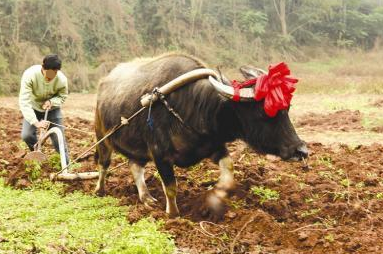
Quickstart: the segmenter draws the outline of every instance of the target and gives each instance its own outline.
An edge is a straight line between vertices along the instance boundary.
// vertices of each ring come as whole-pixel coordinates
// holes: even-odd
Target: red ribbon
[[[239,102],[240,100],[240,89],[246,87],[251,86],[256,84],[257,80],[256,77],[255,79],[251,79],[241,83],[235,80],[232,81],[232,85],[234,89],[233,101]]]
[[[239,101],[239,89],[248,86],[255,83],[254,90],[254,99],[257,101],[264,99],[264,109],[266,114],[271,117],[275,117],[279,110],[287,109],[289,106],[295,90],[295,85],[298,81],[298,79],[287,76],[290,75],[290,70],[287,65],[283,62],[274,65],[270,65],[268,74],[264,74],[255,79],[249,80],[243,83],[239,83],[234,80],[233,82],[234,92],[233,101]]]

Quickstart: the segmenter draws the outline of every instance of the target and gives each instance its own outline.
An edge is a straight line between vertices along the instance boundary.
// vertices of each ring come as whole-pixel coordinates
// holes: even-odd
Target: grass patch
[[[160,232],[161,222],[156,222],[151,219],[144,219],[134,224],[129,224],[126,220],[127,207],[119,207],[116,199],[110,197],[104,198],[97,198],[78,193],[74,193],[63,197],[55,190],[40,190],[36,189],[27,191],[15,190],[4,186],[4,182],[0,179],[0,235],[0,253],[142,253],[173,253],[175,247],[170,235]]]
[[[279,194],[278,191],[269,189],[262,186],[255,186],[250,189],[251,193],[259,197],[261,199],[259,200],[260,204],[262,204],[267,201],[276,200],[280,199],[279,198]]]
[[[301,213],[301,217],[304,218],[318,214],[321,210],[320,208],[316,209],[312,209],[305,211]]]
[[[345,65],[346,64],[347,64],[345,59],[339,58],[331,58],[327,59],[323,59],[317,60],[317,59],[306,62],[298,63],[293,63],[292,66],[295,69],[300,73],[325,74],[324,75],[335,69]]]
[[[362,122],[363,127],[365,127],[367,129],[371,129],[375,127],[383,126],[383,116],[376,115],[374,116],[368,115],[370,116],[367,116],[363,117]]]
[[[37,161],[31,160],[27,160],[29,161],[25,161],[24,166],[25,164],[25,170],[28,175],[29,178],[31,182],[33,182],[39,179],[42,173],[41,164]]]
[[[297,93],[338,94],[358,94],[362,93],[379,94],[383,94],[383,84],[382,80],[383,76],[382,68],[383,60],[382,62],[383,50],[378,51],[364,52],[340,52],[330,57],[321,57],[305,62],[295,63],[291,63],[292,74],[300,79],[297,89]]]
[[[55,153],[51,155],[48,159],[48,163],[50,167],[51,168],[57,170],[55,171],[60,171],[61,169],[61,160],[60,155],[59,153]]]

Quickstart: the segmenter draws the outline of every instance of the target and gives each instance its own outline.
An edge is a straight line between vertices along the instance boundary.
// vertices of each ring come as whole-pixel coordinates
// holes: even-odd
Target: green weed
[[[340,182],[340,184],[344,187],[348,188],[351,184],[351,181],[349,179],[345,178],[346,179],[342,179]]]
[[[299,182],[298,185],[300,190],[302,190],[307,187],[309,187],[309,185],[303,182]]]
[[[17,145],[17,147],[21,150],[29,150],[29,149],[26,143],[22,141],[20,141]]]
[[[239,201],[232,200],[230,204],[231,207],[235,209],[239,209],[244,207],[246,204],[245,200],[237,200]]]
[[[331,243],[335,241],[335,238],[333,234],[331,233],[327,234],[324,238],[326,240]]]
[[[335,201],[341,199],[346,199],[346,198],[349,194],[349,192],[347,191],[336,191],[338,192],[334,192],[333,195],[333,201]]]
[[[319,195],[317,194],[313,194],[311,197],[305,198],[305,203],[312,203],[316,201],[319,197]]]
[[[32,182],[33,182],[39,179],[42,173],[41,164],[38,162],[34,160],[29,160],[24,162],[25,168],[25,170],[28,175],[29,180]]]
[[[302,218],[306,218],[306,217],[318,214],[321,210],[320,208],[316,209],[312,209],[305,211],[300,215]]]
[[[260,167],[265,167],[267,163],[267,160],[264,158],[259,158],[257,162],[257,165]]]
[[[250,189],[251,193],[259,197],[260,199],[260,204],[262,204],[267,201],[276,200],[278,200],[280,196],[278,192],[279,191],[269,189],[264,187],[264,186],[255,186]]]
[[[328,171],[319,171],[318,174],[320,176],[323,178],[331,180],[335,179],[334,178],[334,176],[332,172]]]
[[[88,147],[91,145],[91,141],[84,139],[85,140],[80,140],[79,143],[81,146],[81,147],[85,147],[83,148]]]
[[[279,175],[271,179],[275,182],[280,183],[282,179],[282,177],[283,176]]]
[[[60,171],[61,169],[61,162],[60,155],[59,153],[55,153],[51,155],[48,159],[48,163],[50,167],[51,168],[57,170],[55,171]]]
[[[362,181],[360,182],[358,182],[355,186],[356,188],[361,189],[365,187],[365,183]]]
[[[63,195],[65,192],[65,184],[61,182],[52,182],[51,180],[47,179],[40,179],[39,181],[33,182],[32,186],[28,189],[33,190],[44,190],[51,191],[56,194]]]
[[[325,166],[330,169],[334,169],[333,163],[331,158],[330,155],[325,155],[318,158],[319,165],[320,164],[321,164]]]
[[[70,169],[71,171],[75,171],[76,169],[80,169],[82,166],[82,164],[78,162],[77,162],[75,163],[74,163],[70,165]]]

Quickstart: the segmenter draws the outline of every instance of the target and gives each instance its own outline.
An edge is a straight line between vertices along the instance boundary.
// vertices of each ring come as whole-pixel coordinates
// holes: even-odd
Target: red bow
[[[271,117],[275,116],[279,110],[287,109],[289,107],[291,100],[293,96],[292,94],[295,90],[295,84],[299,80],[294,78],[287,76],[290,75],[290,70],[287,65],[283,62],[273,65],[269,65],[269,74],[264,74],[257,78],[257,82],[254,91],[254,99],[258,101],[264,99],[264,108],[267,115]]]
[[[254,99],[257,101],[264,99],[264,109],[266,114],[271,117],[275,117],[279,110],[287,109],[289,106],[293,95],[292,94],[295,90],[295,84],[299,80],[294,78],[287,75],[290,75],[290,70],[287,65],[283,62],[274,65],[270,65],[268,74],[263,74],[257,78],[248,80],[242,83],[233,80],[232,84],[234,89],[233,101],[240,101],[239,91],[241,88],[253,85],[255,84],[254,89]]]

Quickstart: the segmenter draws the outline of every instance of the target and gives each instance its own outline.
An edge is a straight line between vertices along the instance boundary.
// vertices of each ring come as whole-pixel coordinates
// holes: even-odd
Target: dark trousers
[[[31,151],[35,150],[34,149],[34,145],[38,142],[37,133],[37,128],[29,123],[23,118],[22,131],[21,136],[28,146]],[[60,108],[56,108],[48,112],[47,120],[51,122],[56,124],[63,125],[63,120]],[[59,126],[55,126],[54,124],[50,124],[49,128],[56,127],[60,128],[63,134],[65,151],[65,156],[68,165],[69,161],[68,150],[67,144],[65,138],[64,128]],[[56,151],[59,153],[59,145],[57,137],[54,133],[50,137]],[[44,112],[41,112],[34,110],[36,116],[39,121],[44,119]]]

